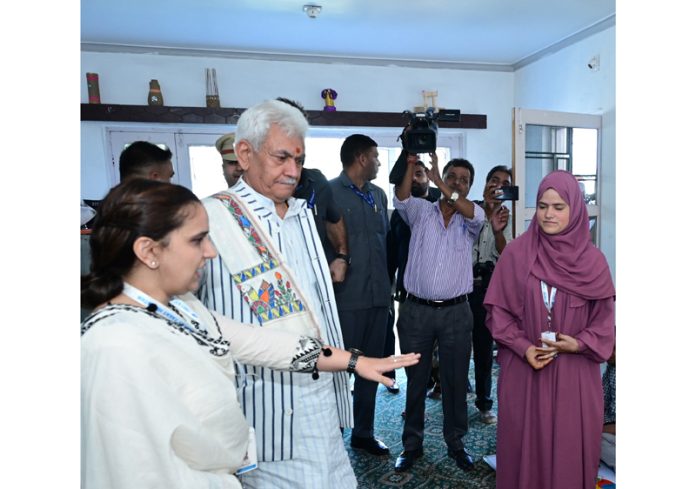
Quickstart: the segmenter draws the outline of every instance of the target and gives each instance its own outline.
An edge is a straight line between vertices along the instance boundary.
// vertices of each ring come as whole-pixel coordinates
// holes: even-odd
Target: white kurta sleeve
[[[224,337],[230,342],[230,351],[234,359],[242,363],[266,367],[279,370],[302,371],[311,371],[318,357],[322,344],[317,339],[277,329],[259,327],[242,323],[213,312]]]

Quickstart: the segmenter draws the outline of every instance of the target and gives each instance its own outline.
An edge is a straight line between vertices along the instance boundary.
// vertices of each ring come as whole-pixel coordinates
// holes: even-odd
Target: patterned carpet
[[[479,419],[478,411],[474,405],[474,396],[470,395],[468,404],[469,422],[469,432],[465,440],[465,447],[474,459],[474,468],[468,472],[463,472],[447,454],[447,449],[442,436],[442,410],[440,400],[426,399],[426,408],[424,456],[418,459],[411,470],[401,473],[394,472],[393,468],[396,458],[402,449],[401,440],[403,421],[401,414],[405,406],[405,392],[406,380],[404,371],[397,372],[397,379],[401,387],[400,393],[395,395],[388,392],[383,385],[378,387],[375,423],[375,435],[389,447],[391,454],[387,457],[374,457],[361,450],[353,450],[350,446],[351,430],[346,430],[344,434],[345,445],[358,480],[359,487],[375,489],[400,488],[410,489],[421,488],[454,488],[495,489],[495,472],[481,457],[495,453],[496,425],[485,425]],[[498,366],[494,362],[493,373],[493,389],[494,409],[497,413],[497,405],[495,393],[497,381]],[[470,382],[474,385],[472,361],[469,374]]]

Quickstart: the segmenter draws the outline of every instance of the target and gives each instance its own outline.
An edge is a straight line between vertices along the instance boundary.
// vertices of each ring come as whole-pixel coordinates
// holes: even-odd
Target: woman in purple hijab
[[[498,390],[497,469],[497,489],[594,489],[598,471],[603,420],[603,395],[599,365],[610,357],[615,341],[614,288],[605,256],[591,243],[588,215],[579,185],[572,173],[556,170],[542,180],[537,195],[536,215],[527,231],[507,245],[496,266],[484,302],[488,312],[487,325],[499,347],[497,360],[500,366]],[[555,332],[556,340],[540,340]]]

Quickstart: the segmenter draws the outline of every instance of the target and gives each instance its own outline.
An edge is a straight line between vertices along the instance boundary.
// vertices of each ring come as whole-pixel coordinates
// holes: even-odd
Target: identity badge
[[[247,451],[245,458],[243,460],[242,465],[235,473],[236,475],[240,475],[250,471],[256,469],[258,465],[256,441],[254,428],[250,426],[249,431],[249,439]]]

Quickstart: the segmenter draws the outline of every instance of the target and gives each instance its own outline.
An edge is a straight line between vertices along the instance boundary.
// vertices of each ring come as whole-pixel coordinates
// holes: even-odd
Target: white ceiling
[[[81,0],[81,42],[84,50],[197,54],[209,56],[253,57],[281,59],[361,61],[365,63],[405,65],[441,65],[464,68],[512,69],[615,23],[615,0],[321,0],[317,1],[289,0]],[[323,7],[317,18],[311,19],[303,11],[303,5],[313,3]]]

